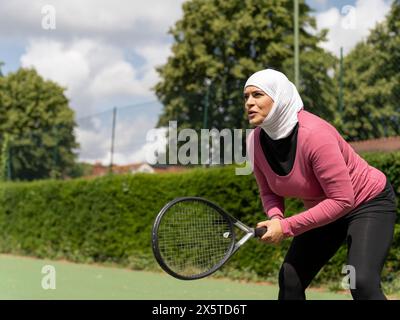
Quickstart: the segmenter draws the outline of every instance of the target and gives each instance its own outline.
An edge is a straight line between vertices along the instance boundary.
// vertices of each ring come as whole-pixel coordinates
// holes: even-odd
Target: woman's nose
[[[254,98],[250,96],[247,100],[246,103],[246,107],[249,107],[254,105]]]

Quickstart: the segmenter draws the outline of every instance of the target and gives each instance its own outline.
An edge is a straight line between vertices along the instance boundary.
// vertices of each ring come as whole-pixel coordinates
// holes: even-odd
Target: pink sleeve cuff
[[[267,211],[267,215],[270,219],[274,218],[283,219],[284,217],[282,212],[279,208],[275,207]]]
[[[286,236],[284,237],[289,237],[294,236],[294,235],[290,229],[290,225],[287,219],[284,219],[280,220],[280,222],[283,234]]]

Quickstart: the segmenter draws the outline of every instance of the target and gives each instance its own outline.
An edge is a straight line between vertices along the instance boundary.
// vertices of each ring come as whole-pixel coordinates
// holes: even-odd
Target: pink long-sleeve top
[[[373,198],[384,189],[386,182],[386,176],[379,170],[371,166],[354,151],[350,145],[346,142],[332,125],[314,114],[302,109],[297,113],[299,122],[297,148],[294,163],[291,171],[286,176],[279,176],[273,171],[265,157],[260,142],[260,126],[253,130],[248,137],[247,145],[254,172],[259,188],[264,211],[269,218],[279,218],[285,236],[295,236],[314,228],[325,225],[345,215],[361,204]],[[306,210],[290,217],[284,218],[284,197],[298,198],[302,200]]]

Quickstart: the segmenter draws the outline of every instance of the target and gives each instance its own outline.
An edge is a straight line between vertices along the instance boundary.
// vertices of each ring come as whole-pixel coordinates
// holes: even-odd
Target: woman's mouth
[[[256,111],[249,111],[248,114],[249,119],[250,118],[254,117],[257,113]]]

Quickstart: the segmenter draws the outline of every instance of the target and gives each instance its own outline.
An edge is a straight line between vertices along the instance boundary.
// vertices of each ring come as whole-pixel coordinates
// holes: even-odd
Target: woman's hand
[[[285,237],[283,233],[279,219],[270,219],[272,220],[268,220],[261,222],[257,223],[257,228],[262,227],[267,227],[267,232],[262,236],[261,240],[268,243],[277,244],[281,242]]]

